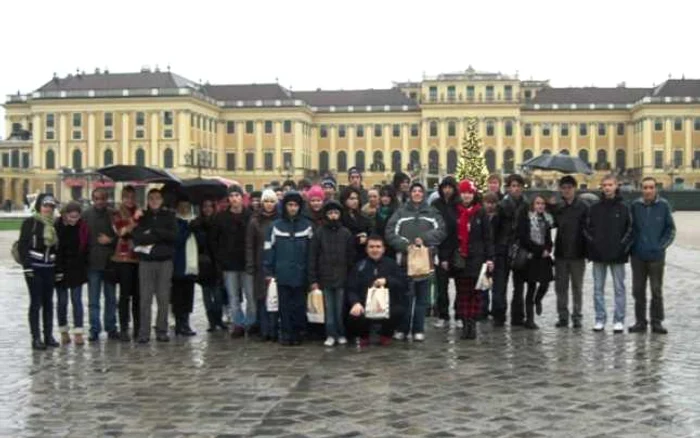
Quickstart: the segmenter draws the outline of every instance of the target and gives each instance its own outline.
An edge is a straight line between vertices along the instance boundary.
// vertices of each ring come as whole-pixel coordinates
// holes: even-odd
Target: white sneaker
[[[442,319],[439,319],[433,323],[433,327],[436,329],[443,329],[446,327],[447,323],[446,321]]]
[[[406,337],[404,333],[402,332],[395,332],[393,338],[398,341],[403,341]]]
[[[425,335],[422,333],[416,333],[415,335],[414,333],[413,339],[417,342],[423,342],[425,339]]]
[[[625,329],[624,326],[625,325],[621,322],[616,322],[615,324],[614,322],[613,331],[615,333],[623,333]]]
[[[463,329],[464,327],[464,325],[463,320],[459,319],[457,321],[456,319],[455,325],[457,329]]]
[[[347,340],[346,338],[341,336],[341,337],[338,338],[337,343],[340,345],[345,345],[347,344]]]
[[[324,346],[329,347],[331,347],[335,345],[335,340],[334,338],[329,336],[324,343]]]
[[[596,322],[594,326],[593,331],[599,332],[604,331],[605,325],[603,322]]]

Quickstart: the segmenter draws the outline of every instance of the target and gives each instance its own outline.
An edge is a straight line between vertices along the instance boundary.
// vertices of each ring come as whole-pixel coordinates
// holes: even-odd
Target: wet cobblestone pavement
[[[361,352],[354,347],[327,349],[317,343],[291,348],[243,340],[230,340],[221,332],[207,335],[199,295],[194,323],[200,333],[193,338],[145,346],[103,340],[98,344],[62,347],[45,352],[31,351],[26,319],[27,291],[18,271],[3,259],[0,286],[0,333],[0,437],[79,437],[110,436],[196,437],[269,436],[348,436],[601,437],[700,437],[700,298],[700,251],[675,245],[669,253],[665,289],[669,336],[622,334],[592,333],[592,283],[590,269],[586,272],[584,330],[555,330],[555,298],[552,290],[545,299],[540,331],[496,329],[481,323],[478,342],[455,341],[454,333],[430,329],[425,344],[395,344],[388,348],[371,347]],[[629,271],[627,325],[633,323]],[[612,291],[608,287],[607,306],[612,307]]]

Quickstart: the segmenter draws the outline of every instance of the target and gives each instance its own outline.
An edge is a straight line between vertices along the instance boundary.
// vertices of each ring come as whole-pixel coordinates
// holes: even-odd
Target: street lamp
[[[203,169],[214,169],[213,160],[211,151],[203,149],[200,145],[195,149],[191,150],[190,154],[185,156],[185,167],[196,168],[198,177],[202,178],[201,177]]]

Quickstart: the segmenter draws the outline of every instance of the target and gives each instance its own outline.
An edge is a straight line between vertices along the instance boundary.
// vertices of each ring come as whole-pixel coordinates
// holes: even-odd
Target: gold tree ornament
[[[482,192],[485,188],[489,173],[486,164],[482,145],[482,141],[478,134],[478,122],[476,118],[468,118],[466,122],[466,130],[463,138],[457,167],[456,176],[458,180],[469,179],[473,181],[479,191]]]

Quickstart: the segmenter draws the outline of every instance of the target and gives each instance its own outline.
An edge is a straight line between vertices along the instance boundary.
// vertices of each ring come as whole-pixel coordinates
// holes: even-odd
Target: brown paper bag
[[[430,256],[430,251],[428,247],[424,245],[419,246],[413,245],[408,246],[407,259],[407,275],[411,278],[422,278],[430,276],[433,272],[433,267]]]
[[[365,306],[365,317],[369,319],[390,319],[390,314],[389,310],[390,302],[390,297],[388,289],[384,288],[375,288],[373,287],[368,289],[368,291]]]
[[[313,289],[307,296],[307,318],[309,322],[314,323],[325,323],[325,313],[324,300],[322,291],[318,289]]]

